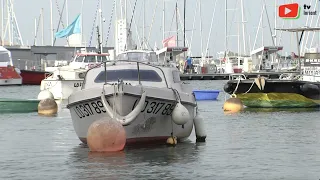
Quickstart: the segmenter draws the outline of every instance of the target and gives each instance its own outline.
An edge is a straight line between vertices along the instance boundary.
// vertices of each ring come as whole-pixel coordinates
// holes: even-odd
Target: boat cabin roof
[[[119,54],[116,58],[116,60],[136,61],[141,62],[158,62],[158,59],[156,55],[156,52],[152,51],[138,50],[130,50]]]
[[[251,50],[251,55],[255,55],[257,54],[259,55],[263,52],[267,52],[271,53],[269,54],[274,53],[283,49],[283,47],[281,46],[263,46],[259,48],[252,51]]]
[[[100,53],[102,54],[96,53],[77,53],[75,57],[72,62],[76,62],[91,63],[100,63],[106,61],[108,56],[110,55],[107,53]]]

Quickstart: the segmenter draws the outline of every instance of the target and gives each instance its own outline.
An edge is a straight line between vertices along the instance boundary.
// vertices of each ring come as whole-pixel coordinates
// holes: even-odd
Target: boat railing
[[[101,65],[94,68],[89,69],[88,71],[90,71],[91,70],[99,67],[104,66],[104,70],[106,71],[106,67],[108,66],[112,66],[119,62],[120,62],[136,63],[137,64],[138,76],[138,80],[140,85],[141,85],[140,74],[140,64],[141,64],[152,67],[156,68],[160,70],[164,77],[167,88],[169,88],[166,76],[164,72],[161,68],[156,65],[153,65],[149,62],[145,63],[147,62],[136,61],[130,60],[118,60],[114,61],[106,61],[99,64]],[[107,83],[106,80],[105,83]]]
[[[45,73],[45,79],[53,75],[53,72],[47,72],[49,73]]]
[[[229,75],[229,80],[236,80],[240,79],[243,80],[247,79],[245,75],[246,74],[240,73],[234,73]]]

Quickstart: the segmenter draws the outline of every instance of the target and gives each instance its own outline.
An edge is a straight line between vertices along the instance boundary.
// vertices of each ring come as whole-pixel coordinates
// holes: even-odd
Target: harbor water
[[[316,180],[320,179],[320,109],[247,109],[243,112],[236,114],[225,114],[222,109],[225,98],[225,93],[221,92],[217,101],[199,101],[198,105],[205,122],[208,140],[204,143],[196,143],[194,132],[190,136],[189,141],[179,144],[175,147],[168,147],[164,145],[150,145],[135,147],[127,147],[123,152],[109,153],[95,153],[89,152],[89,148],[81,144],[74,131],[69,111],[64,106],[65,102],[61,102],[59,112],[56,117],[41,117],[34,113],[25,113],[1,114],[0,119],[0,180],[9,180],[78,179],[110,180],[115,179],[217,179],[298,179],[305,179]],[[36,98],[39,91],[39,86],[18,86],[14,87],[0,87],[1,98]],[[192,85],[195,89],[222,90],[225,81],[185,81]]]

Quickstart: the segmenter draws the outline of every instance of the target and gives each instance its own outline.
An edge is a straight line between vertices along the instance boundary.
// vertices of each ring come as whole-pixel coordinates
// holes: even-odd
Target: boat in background
[[[22,113],[37,112],[38,110],[38,105],[40,101],[41,100],[33,99],[20,99],[4,98],[0,98],[0,113]]]
[[[298,54],[295,58],[297,61],[299,72],[297,73],[285,73],[281,75],[279,79],[268,79],[262,76],[252,79],[246,79],[243,74],[239,74],[230,76],[230,79],[224,87],[225,92],[240,99],[245,106],[256,108],[301,108],[316,107],[320,106],[320,51],[318,50],[304,53],[303,60],[300,54],[300,46],[298,37],[299,37],[298,33],[302,31],[300,39],[301,39],[304,31],[319,31],[320,28],[305,28],[281,29],[278,30],[293,32],[297,33]],[[265,70],[267,62],[270,57],[270,55],[268,51],[262,53],[261,57],[263,58],[260,69]],[[238,78],[242,76],[244,79]]]
[[[22,83],[22,78],[20,75],[20,71],[19,69],[14,67],[13,64],[11,53],[11,52],[2,46],[0,46],[0,86],[13,85],[21,85]]]
[[[40,89],[41,91],[45,90],[49,90],[53,95],[55,99],[67,99],[70,95],[72,93],[81,89],[85,75],[88,69],[101,65],[101,63],[108,60],[109,55],[110,54],[106,53],[86,52],[82,52],[76,54],[74,59],[66,66],[58,67],[44,79],[41,82]]]
[[[42,80],[45,79],[47,73],[48,75],[49,73],[50,72],[35,70],[19,70],[21,71],[22,83],[24,85],[40,85]]]

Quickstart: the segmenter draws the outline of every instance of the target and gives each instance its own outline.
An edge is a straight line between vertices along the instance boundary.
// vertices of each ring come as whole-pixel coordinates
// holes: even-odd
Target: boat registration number
[[[151,101],[145,100],[145,104],[143,110],[140,112],[145,112],[149,114],[157,114],[161,113],[163,115],[171,115],[173,110],[175,106],[175,104],[159,102],[155,101]],[[132,110],[133,110],[138,102],[138,99],[137,99],[134,104],[132,108]]]
[[[99,100],[97,101],[95,101],[82,104],[78,105],[77,105],[73,108],[78,117],[81,118],[87,117],[92,115],[97,114],[106,113],[106,111],[104,107],[102,102]]]
[[[83,118],[97,114],[106,113],[106,111],[101,100],[97,100],[97,101],[90,102],[82,104],[76,105],[73,109],[79,118]],[[142,114],[144,112],[148,114],[160,114],[165,116],[167,115],[171,115],[175,107],[175,103],[171,104],[172,103],[166,103],[154,101],[150,101],[146,100],[143,109],[141,110]],[[133,110],[137,104],[138,102],[138,98],[134,103],[132,109]]]

